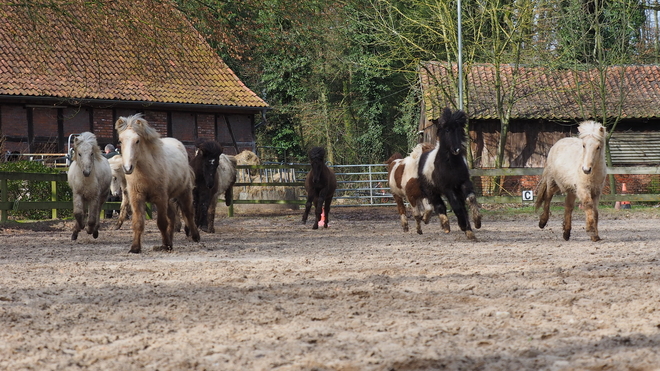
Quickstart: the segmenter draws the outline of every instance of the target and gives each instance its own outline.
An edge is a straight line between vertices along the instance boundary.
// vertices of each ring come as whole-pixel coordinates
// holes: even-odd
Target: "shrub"
[[[47,181],[10,180],[8,183],[8,199],[11,201],[28,202],[51,201],[51,183]],[[41,162],[29,161],[18,161],[14,162],[8,162],[0,164],[0,171],[5,172],[28,173],[38,173],[57,174],[62,171],[45,166]],[[35,220],[51,218],[51,209],[40,209],[38,210],[10,210],[8,214],[11,217],[17,219],[30,219]],[[72,200],[72,193],[70,188],[66,182],[58,182],[57,187],[58,201],[67,201]],[[72,217],[72,210],[68,209],[59,209],[57,215],[61,218]]]

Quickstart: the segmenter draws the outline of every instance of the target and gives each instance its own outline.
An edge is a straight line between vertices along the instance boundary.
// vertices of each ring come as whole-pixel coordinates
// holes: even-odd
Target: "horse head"
[[[435,119],[431,121],[437,126],[437,137],[440,144],[440,148],[448,151],[453,155],[463,155],[465,151],[465,140],[466,142],[465,126],[467,119],[464,111],[459,110],[453,113],[452,113],[450,108],[445,108],[440,119]]]
[[[601,124],[594,121],[586,121],[581,123],[578,129],[579,133],[579,137],[582,141],[582,157],[581,168],[584,174],[588,175],[592,173],[595,166],[602,166],[605,153],[605,128]]]
[[[125,174],[131,174],[134,170],[138,160],[141,156],[143,152],[147,153],[149,151],[142,148],[152,142],[153,143],[154,139],[159,139],[160,135],[157,130],[148,125],[147,121],[143,118],[142,114],[136,114],[128,117],[120,117],[115,124],[115,128],[119,135],[119,140],[122,150],[122,163]]]
[[[206,186],[210,189],[214,188],[216,175],[219,164],[219,159],[223,152],[221,145],[217,142],[212,140],[206,140],[199,143],[198,141],[196,154],[194,162],[197,165],[193,165],[196,173],[197,173],[201,170]]]
[[[324,163],[325,153],[325,149],[321,147],[314,147],[309,151],[308,155],[312,167],[313,177],[312,181],[316,184],[320,182],[320,180],[322,173],[322,169],[325,164]]]
[[[89,132],[85,132],[74,138],[73,144],[74,152],[74,159],[76,163],[80,168],[84,176],[87,177],[92,173],[97,155],[100,155],[100,150],[98,147],[95,135]]]

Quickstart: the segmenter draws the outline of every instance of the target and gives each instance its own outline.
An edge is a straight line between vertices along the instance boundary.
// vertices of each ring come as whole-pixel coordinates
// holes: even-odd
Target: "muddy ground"
[[[177,233],[173,253],[151,251],[161,240],[154,222],[148,220],[142,255],[128,254],[131,232],[126,224],[121,231],[111,230],[111,221],[105,221],[97,241],[83,233],[77,242],[70,241],[71,220],[0,225],[0,369],[179,370],[514,370],[660,370],[660,210],[602,211],[600,226],[602,241],[593,244],[584,231],[584,213],[576,212],[572,241],[563,241],[559,211],[554,214],[545,230],[539,230],[534,214],[487,210],[476,242],[467,241],[452,218],[452,233],[442,234],[436,218],[424,228],[426,234],[402,233],[395,208],[334,208],[328,230],[315,230],[300,224],[301,211],[249,212],[218,220],[216,235],[202,233],[202,242],[193,244]]]

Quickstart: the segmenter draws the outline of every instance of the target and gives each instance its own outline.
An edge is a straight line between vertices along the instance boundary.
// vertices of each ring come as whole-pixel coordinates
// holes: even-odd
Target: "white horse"
[[[145,220],[145,203],[151,201],[157,208],[157,224],[161,233],[163,250],[171,250],[176,220],[176,209],[170,205],[170,199],[176,199],[176,203],[180,206],[184,221],[191,233],[193,241],[197,242],[201,239],[194,221],[193,201],[192,192],[194,184],[194,174],[188,163],[188,155],[182,143],[174,138],[161,138],[159,133],[147,123],[140,113],[127,117],[120,117],[115,124],[122,148],[122,166],[126,177],[128,196],[133,214],[132,220],[133,240],[130,252],[141,253],[141,236],[144,230]]]
[[[126,219],[131,211],[129,201],[126,179],[122,165],[122,159],[121,155],[116,155],[108,160],[112,171],[112,179],[110,189],[112,195],[116,197],[121,195],[122,196],[119,216],[115,228],[116,230],[120,229]]]
[[[67,180],[73,192],[73,212],[76,221],[71,239],[76,240],[80,231],[85,227],[88,234],[92,234],[94,238],[98,238],[99,222],[101,209],[107,198],[110,191],[110,185],[112,177],[110,165],[105,157],[103,157],[94,134],[87,131],[74,138],[73,144],[73,156],[71,165],[67,173]]]
[[[585,210],[586,218],[586,230],[592,241],[600,241],[597,225],[598,221],[598,204],[607,172],[605,159],[606,129],[601,124],[594,121],[585,121],[578,126],[579,137],[564,138],[555,143],[549,152],[543,174],[537,189],[536,210],[543,204],[543,211],[540,217],[539,227],[544,228],[547,223],[550,213],[550,203],[555,193],[566,193],[563,228],[563,239],[569,240],[571,231],[572,215],[576,198],[580,199]]]

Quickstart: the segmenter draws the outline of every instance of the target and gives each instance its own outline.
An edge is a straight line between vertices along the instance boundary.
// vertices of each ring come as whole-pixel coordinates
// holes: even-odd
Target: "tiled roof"
[[[64,1],[32,0],[30,6],[12,5],[0,5],[0,95],[56,97],[66,99],[90,99],[228,106],[255,108],[263,108],[269,105],[244,85],[179,11],[166,0],[124,0],[91,2],[83,0]]]
[[[554,70],[538,67],[518,67],[517,71],[512,65],[503,65],[500,70],[504,93],[509,91],[515,78],[514,101],[511,117],[515,119],[579,120],[601,116],[599,110],[601,103],[598,85],[599,75],[597,70],[582,71]],[[620,96],[624,97],[621,118],[645,118],[660,117],[660,66],[650,65],[630,65],[622,67],[610,67],[607,71],[606,102],[610,116],[615,116],[620,103]],[[490,64],[478,64],[471,67],[466,79],[469,101],[468,113],[471,119],[497,119],[495,83],[495,66]],[[457,97],[455,83],[450,82],[449,74],[456,74],[456,67],[450,72],[446,63],[428,62],[420,70],[420,75],[428,119],[438,117],[441,107],[450,106],[446,96]],[[443,89],[450,94],[441,94]]]

